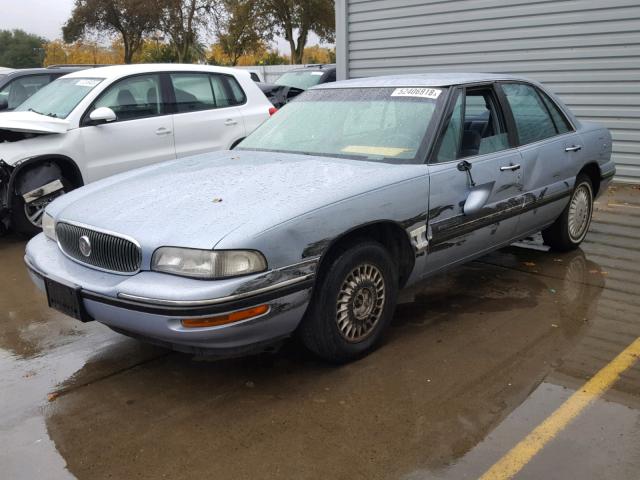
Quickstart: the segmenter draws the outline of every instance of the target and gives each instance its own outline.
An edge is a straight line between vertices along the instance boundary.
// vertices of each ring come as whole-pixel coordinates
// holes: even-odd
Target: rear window
[[[285,73],[276,80],[275,84],[298,88],[305,90],[320,83],[320,81],[324,73],[323,71],[311,70],[305,71],[293,71]]]

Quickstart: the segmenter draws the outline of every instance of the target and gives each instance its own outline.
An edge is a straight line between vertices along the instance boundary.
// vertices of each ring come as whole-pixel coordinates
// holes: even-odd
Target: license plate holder
[[[59,311],[64,314],[83,322],[88,322],[93,320],[90,315],[86,312],[82,301],[79,287],[71,287],[54,281],[45,277],[45,284],[48,303],[49,307]]]

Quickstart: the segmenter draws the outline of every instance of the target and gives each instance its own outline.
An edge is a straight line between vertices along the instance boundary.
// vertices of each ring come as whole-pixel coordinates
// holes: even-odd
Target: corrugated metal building
[[[613,151],[618,167],[617,180],[640,182],[640,0],[450,0],[336,0],[337,58],[339,79],[408,72],[471,71],[521,74],[541,81],[564,100],[581,119],[602,122],[611,129],[614,140]]]

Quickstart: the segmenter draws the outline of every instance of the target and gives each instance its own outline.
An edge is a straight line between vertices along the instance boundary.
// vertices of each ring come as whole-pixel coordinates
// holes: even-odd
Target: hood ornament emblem
[[[79,238],[79,244],[78,242],[80,252],[81,252],[84,257],[88,257],[90,256],[92,252],[92,248],[91,243],[88,237],[89,236],[84,235]]]

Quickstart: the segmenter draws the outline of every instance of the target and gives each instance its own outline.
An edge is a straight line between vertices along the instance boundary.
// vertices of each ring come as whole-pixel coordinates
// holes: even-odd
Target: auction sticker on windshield
[[[89,87],[94,87],[101,82],[99,81],[101,80],[86,79],[82,79],[76,82],[77,87],[78,86]]]
[[[433,99],[437,99],[443,90],[439,90],[441,89],[412,87],[410,88],[396,88],[391,95],[393,97],[415,97]]]

